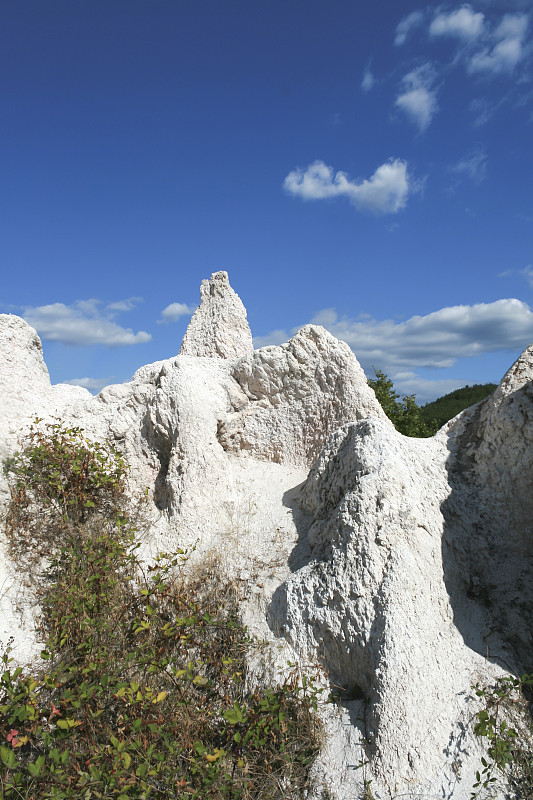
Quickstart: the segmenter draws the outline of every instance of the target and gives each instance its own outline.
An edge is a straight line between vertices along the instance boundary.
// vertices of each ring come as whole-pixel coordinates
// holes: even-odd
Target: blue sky
[[[406,0],[366,3],[344,0],[63,0],[17,0],[0,8],[0,208],[1,312],[20,314],[38,329],[53,382],[78,382],[92,389],[129,379],[138,366],[177,354],[190,315],[199,301],[199,283],[217,269],[225,269],[246,306],[257,346],[284,341],[302,324],[318,322],[349,343],[369,376],[373,365],[393,378],[398,389],[424,402],[467,383],[497,381],[533,337],[533,15],[530,0],[477,0],[469,4],[421,4]]]

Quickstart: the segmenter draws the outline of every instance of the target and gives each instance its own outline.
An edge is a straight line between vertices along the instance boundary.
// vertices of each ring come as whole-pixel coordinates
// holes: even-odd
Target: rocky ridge
[[[195,558],[215,549],[243,586],[243,617],[252,630],[271,643],[269,661],[255,669],[284,669],[287,659],[323,664],[335,686],[342,687],[340,706],[322,710],[328,737],[315,767],[316,800],[325,785],[335,800],[362,798],[369,780],[375,797],[469,798],[482,750],[471,733],[475,702],[472,684],[533,667],[532,615],[533,545],[530,489],[533,427],[533,348],[527,349],[487,400],[451,421],[433,439],[417,440],[401,436],[384,415],[352,351],[319,326],[305,326],[286,344],[254,350],[243,304],[231,288],[226,273],[216,273],[201,286],[201,299],[176,357],[141,368],[129,383],[107,387],[96,397],[74,386],[51,386],[36,332],[18,317],[0,314],[0,456],[8,458],[34,417],[60,417],[98,439],[110,437],[122,449],[131,466],[132,491],[150,489],[153,527],[143,547],[147,558],[155,549],[196,545]],[[40,649],[32,630],[32,615],[1,544],[0,640],[14,634],[20,661],[31,657]],[[7,500],[6,482],[1,478],[0,499]]]

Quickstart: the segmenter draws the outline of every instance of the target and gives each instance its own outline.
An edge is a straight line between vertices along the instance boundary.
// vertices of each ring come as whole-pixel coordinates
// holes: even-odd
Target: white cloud
[[[258,349],[265,346],[276,345],[282,344],[288,340],[292,334],[296,332],[296,328],[291,333],[287,333],[287,331],[280,329],[276,329],[265,335],[253,337],[253,345],[255,349]]]
[[[482,33],[484,25],[484,14],[481,12],[474,12],[470,5],[465,5],[454,11],[447,13],[440,13],[435,16],[429,28],[429,32],[430,36],[453,36],[463,40],[472,40],[478,37]]]
[[[413,11],[408,16],[401,20],[396,29],[394,42],[396,46],[400,46],[404,44],[411,33],[414,29],[420,26],[424,18],[424,13],[421,11]]]
[[[459,175],[463,175],[469,178],[475,183],[479,184],[486,178],[487,170],[487,153],[482,149],[475,150],[450,168],[451,171]]]
[[[100,301],[93,299],[85,301],[78,301],[69,306],[62,303],[57,303],[36,307],[29,307],[25,308],[22,316],[30,325],[34,327],[42,338],[71,345],[85,346],[92,345],[105,345],[110,347],[123,346],[144,343],[151,340],[151,335],[143,330],[135,333],[130,329],[121,327],[109,317],[118,309],[112,309],[107,316],[101,314],[99,310]]]
[[[467,66],[470,73],[486,73],[499,74],[512,71],[525,55],[524,41],[529,23],[527,15],[522,13],[504,15],[491,37],[491,44],[472,55]]]
[[[161,314],[161,320],[158,320],[158,323],[168,323],[177,321],[180,317],[191,314],[196,310],[196,306],[190,306],[184,303],[174,302],[164,308]]]
[[[397,389],[403,394],[416,394],[418,402],[427,402],[464,385],[465,380],[446,377],[435,381],[416,374],[416,369],[431,368],[451,369],[460,358],[476,357],[486,353],[510,350],[521,351],[533,341],[533,311],[525,302],[510,298],[488,303],[447,307],[423,316],[415,316],[405,321],[377,320],[363,313],[356,318],[340,317],[333,308],[324,309],[315,314],[311,322],[323,326],[335,336],[349,344],[368,377],[374,376],[373,367],[383,370],[394,382]],[[264,336],[254,338],[254,347],[283,343],[299,329],[295,328],[290,331],[276,330]],[[533,264],[521,271],[533,281]]]
[[[407,162],[395,158],[378,167],[370,179],[359,181],[352,180],[342,171],[334,172],[333,168],[318,160],[311,164],[304,170],[299,168],[290,172],[285,179],[283,185],[286,191],[305,200],[316,200],[344,196],[359,210],[370,211],[377,214],[395,213],[405,207],[410,187],[409,183],[410,179],[407,169]]]
[[[507,349],[522,350],[533,341],[533,313],[527,304],[516,299],[502,299],[492,303],[446,307],[424,316],[415,316],[403,322],[396,322],[392,320],[355,320],[337,317],[334,321],[328,308],[329,322],[324,326],[337,337],[347,342],[352,348],[366,370],[373,364],[389,373],[397,369],[421,367],[452,367],[459,358],[478,356],[483,353],[500,351]],[[325,320],[320,313],[311,321]]]
[[[105,387],[111,384],[114,378],[97,378],[83,377],[85,378],[74,379],[63,382],[69,385],[79,386],[87,389],[93,393],[98,393]]]
[[[428,128],[434,115],[439,109],[436,97],[437,91],[433,86],[435,79],[435,72],[431,64],[424,64],[403,77],[401,92],[396,99],[395,105],[406,114],[409,119],[423,132]]]
[[[368,65],[365,70],[361,84],[361,89],[366,92],[368,92],[372,90],[376,84],[376,80],[374,76],[371,71],[370,65]]]
[[[414,316],[405,321],[377,320],[363,313],[357,318],[339,317],[334,308],[322,309],[311,319],[311,323],[321,325],[338,338],[348,343],[368,374],[372,375],[372,364],[392,375],[422,367],[437,368],[448,368],[453,366],[459,358],[475,357],[485,353],[507,350],[524,350],[533,340],[533,312],[527,304],[517,299],[511,298],[487,303],[446,307],[423,316]],[[296,332],[297,328],[291,331],[277,330],[262,337],[254,338],[254,345],[277,344],[285,341]],[[533,265],[522,272],[529,270],[533,280]]]
[[[106,311],[111,312],[123,312],[132,310],[137,307],[137,305],[143,301],[143,298],[139,297],[132,297],[126,299],[117,301],[109,304],[106,307]]]

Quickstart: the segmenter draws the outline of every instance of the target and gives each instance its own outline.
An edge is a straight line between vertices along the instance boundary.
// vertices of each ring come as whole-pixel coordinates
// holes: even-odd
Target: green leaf
[[[34,763],[27,763],[28,770],[33,777],[39,777],[42,771],[45,761],[45,757],[41,755],[37,759]]]
[[[235,702],[232,709],[224,712],[223,715],[226,720],[232,725],[244,722],[244,716],[240,707],[238,703]]]
[[[12,749],[2,745],[0,747],[0,756],[3,763],[7,768],[12,769],[16,768],[17,764],[17,760],[15,754]]]

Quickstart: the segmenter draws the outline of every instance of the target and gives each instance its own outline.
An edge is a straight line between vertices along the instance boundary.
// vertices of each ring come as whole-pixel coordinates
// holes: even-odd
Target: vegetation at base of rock
[[[41,663],[29,672],[12,665],[8,649],[4,654],[0,690],[0,791],[5,800],[58,798],[153,799],[280,800],[303,797],[308,785],[309,768],[319,750],[320,729],[315,713],[320,693],[313,681],[294,670],[282,684],[253,690],[246,687],[246,653],[255,646],[237,617],[238,595],[213,560],[193,569],[185,552],[162,553],[148,566],[138,558],[140,512],[129,510],[125,492],[127,468],[121,456],[111,446],[90,442],[79,428],[65,428],[60,422],[42,427],[36,423],[21,451],[6,466],[11,482],[11,501],[5,528],[12,553],[21,570],[34,569],[31,587],[41,606],[40,630],[46,641]]]
[[[420,407],[420,415],[422,420],[427,424],[431,424],[434,420],[439,428],[462,411],[467,408],[483,400],[497,388],[496,384],[490,383],[485,384],[475,384],[471,386],[468,385],[445,395],[430,403],[428,403]]]
[[[474,686],[476,695],[483,700],[483,708],[476,714],[475,735],[487,739],[489,760],[481,758],[482,766],[477,773],[471,800],[476,800],[482,790],[486,790],[498,782],[497,772],[503,776],[507,793],[511,790],[514,800],[529,800],[533,795],[533,751],[532,747],[533,721],[529,707],[533,686],[533,673],[518,677],[504,677],[490,687]]]
[[[436,422],[423,420],[414,395],[408,395],[401,397],[394,389],[393,382],[380,370],[375,370],[376,379],[368,379],[368,384],[374,391],[384,411],[399,432],[407,436],[413,437],[424,438],[434,435],[439,427]]]

